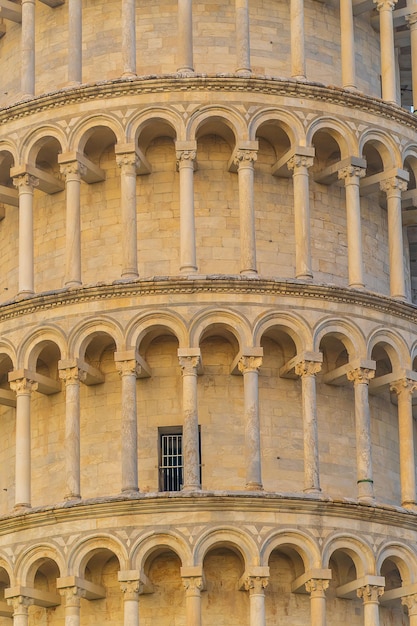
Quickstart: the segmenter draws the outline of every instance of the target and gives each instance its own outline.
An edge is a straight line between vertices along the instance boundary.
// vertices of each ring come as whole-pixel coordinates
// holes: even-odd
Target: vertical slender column
[[[406,606],[408,610],[409,620],[409,626],[417,626],[417,594],[412,594],[414,595],[405,596],[401,598],[402,604]]]
[[[260,427],[259,414],[258,389],[258,373],[262,363],[262,356],[242,356],[238,364],[239,371],[243,374],[244,384],[245,437],[246,457],[246,490],[262,490],[261,461]]]
[[[66,192],[66,239],[65,262],[65,285],[69,287],[78,286],[82,285],[81,272],[81,229],[80,206],[80,193],[81,177],[86,171],[86,167],[77,161],[74,161],[60,165],[60,172],[65,176]]]
[[[35,92],[35,0],[22,0],[22,19],[21,42],[21,89],[24,95],[29,96],[33,96]]]
[[[16,443],[15,466],[15,509],[27,508],[31,508],[31,427],[30,423],[31,417],[31,393],[37,389],[37,383],[31,381],[26,378],[20,378],[15,380],[10,381],[10,388],[16,392]]]
[[[136,0],[122,0],[122,14],[121,18],[122,24],[122,45],[123,77],[130,78],[136,77]]]
[[[348,261],[348,266],[349,286],[357,288],[364,288],[363,263],[362,240],[361,218],[359,186],[361,178],[365,176],[365,169],[360,167],[350,165],[338,171],[338,179],[344,179],[345,184],[347,223]]]
[[[193,36],[192,13],[192,0],[178,0],[178,45],[177,72],[190,73],[194,72],[193,63]]]
[[[250,613],[250,626],[266,626],[265,607],[265,595],[264,590],[269,582],[267,577],[259,576],[249,576],[245,582],[245,589],[249,591]]]
[[[243,75],[247,75],[251,73],[250,53],[250,43],[249,8],[249,0],[235,0],[236,20],[236,47],[237,58],[236,60],[237,66],[236,73]]]
[[[364,613],[364,626],[379,626],[379,597],[384,593],[384,587],[380,587],[375,585],[367,585],[358,589],[357,592],[358,597],[363,599]]]
[[[142,589],[142,585],[140,580],[121,581],[121,589],[123,593],[124,618],[123,625],[126,626],[139,626],[139,595]]]
[[[316,493],[321,491],[320,484],[319,465],[318,442],[317,412],[316,397],[316,382],[315,375],[320,372],[322,363],[318,362],[305,360],[296,364],[295,369],[295,373],[301,377],[302,387],[303,423],[304,439],[304,478],[305,482],[304,491],[307,493]]]
[[[396,62],[394,44],[393,10],[397,0],[373,0],[379,12],[380,26],[380,44],[381,66],[382,98],[388,102],[397,103],[396,76],[396,70],[395,72]]]
[[[138,277],[137,248],[137,226],[136,203],[136,186],[137,168],[139,164],[138,156],[134,153],[116,154],[116,163],[121,169],[121,203],[122,235],[122,251],[123,257],[122,278],[129,279],[134,279]]]
[[[183,386],[183,438],[184,490],[197,490],[201,488],[200,481],[200,465],[199,442],[198,413],[197,390],[197,376],[201,358],[199,352],[185,349],[178,349],[178,356],[182,374]]]
[[[65,439],[66,490],[65,500],[81,499],[80,476],[80,382],[86,380],[86,373],[73,363],[60,361],[59,366],[59,378],[65,382],[66,404]]]
[[[240,273],[244,275],[257,275],[256,260],[255,210],[254,207],[254,164],[257,158],[257,151],[241,149],[236,152],[234,163],[237,167],[238,171],[239,195],[240,223],[241,264]]]
[[[346,89],[356,89],[355,49],[353,13],[352,6],[352,0],[340,0],[340,16],[341,48],[342,82],[343,87]]]
[[[26,295],[32,295],[34,292],[34,253],[33,230],[33,199],[34,189],[39,183],[38,179],[28,174],[23,174],[13,177],[13,184],[18,188],[19,196],[19,294]]]
[[[80,626],[80,616],[81,598],[85,597],[86,593],[84,589],[75,586],[71,587],[60,588],[59,592],[61,596],[65,601],[65,626]]]
[[[304,0],[291,0],[290,11],[291,27],[291,76],[298,80],[306,80],[305,55],[304,15]]]
[[[401,496],[402,506],[412,508],[416,508],[416,492],[414,442],[412,405],[412,397],[413,393],[417,388],[417,381],[405,378],[395,382],[390,385],[390,390],[397,394],[398,402],[398,417],[399,439],[400,465]]]
[[[357,368],[347,372],[347,378],[354,383],[355,405],[356,452],[357,462],[357,473],[358,499],[367,502],[373,502],[374,498],[373,473],[371,451],[371,440],[370,417],[368,391],[369,381],[375,376],[375,371],[367,368]]]
[[[411,56],[411,69],[413,100],[413,105],[414,111],[417,111],[417,12],[414,12],[407,16],[406,15],[406,20],[409,26],[410,30]]]
[[[329,580],[325,579],[311,579],[305,583],[306,590],[310,595],[311,621],[311,626],[326,626],[326,600],[325,591],[329,586]]]
[[[180,145],[178,141],[176,155],[180,181],[180,272],[186,274],[192,273],[197,270],[196,257],[195,223],[194,208],[194,170],[196,155],[196,149],[178,149]]]
[[[82,82],[82,0],[68,0],[68,83],[71,85],[76,85]]]
[[[135,359],[128,360],[115,360],[116,367],[121,376],[122,388],[121,392],[122,400],[121,448],[122,452],[122,492],[138,492],[137,435],[137,416],[136,393],[136,380],[140,373],[140,367]]]
[[[293,171],[294,207],[295,231],[296,261],[296,277],[302,279],[311,279],[313,275],[311,267],[311,250],[309,194],[309,181],[308,168],[313,165],[313,158],[308,156],[300,155],[294,155],[287,163],[288,168]]]
[[[28,607],[34,604],[34,599],[24,596],[17,596],[8,599],[7,601],[9,605],[13,607],[13,626],[28,626]]]
[[[390,279],[390,291],[391,297],[401,300],[406,300],[406,293],[404,269],[404,254],[401,203],[401,192],[407,190],[407,182],[396,175],[395,177],[381,181],[380,187],[387,195],[388,227],[389,249]]]
[[[186,601],[186,626],[201,626],[202,622],[201,613],[201,591],[203,587],[203,581],[202,577],[194,576],[188,576],[186,577],[182,577],[183,584],[185,589]]]

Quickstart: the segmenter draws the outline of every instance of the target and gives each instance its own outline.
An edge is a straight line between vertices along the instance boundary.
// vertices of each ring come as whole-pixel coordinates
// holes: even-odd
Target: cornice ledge
[[[86,286],[79,288],[71,288],[42,293],[23,299],[17,299],[0,305],[0,322],[67,305],[75,305],[92,301],[159,295],[213,293],[254,294],[305,298],[328,301],[363,307],[374,310],[416,323],[417,319],[417,307],[410,303],[404,303],[379,294],[364,291],[321,284],[313,284],[300,281],[280,280],[258,278],[250,279],[239,276],[221,276],[215,275],[196,278],[168,277],[156,277],[128,282],[123,281],[119,282]]]
[[[100,519],[138,515],[163,515],[187,512],[191,510],[196,513],[196,500],[201,511],[240,511],[284,513],[289,514],[344,518],[348,520],[393,526],[417,532],[417,513],[404,508],[378,503],[373,505],[360,503],[355,500],[332,500],[326,496],[314,497],[304,494],[290,494],[259,492],[228,492],[224,491],[202,492],[154,493],[139,493],[130,498],[123,496],[104,497],[88,500],[81,500],[36,508],[20,513],[14,513],[0,518],[0,536],[30,529],[62,523],[78,522],[83,519]]]
[[[351,107],[397,121],[404,125],[417,129],[417,120],[415,115],[400,107],[376,97],[367,96],[359,92],[354,92],[335,86],[328,86],[314,82],[300,82],[287,78],[258,75],[243,77],[233,74],[220,74],[214,75],[196,74],[187,78],[176,73],[166,75],[144,75],[132,80],[122,78],[65,88],[35,97],[30,100],[21,101],[0,109],[0,125],[10,121],[53,108],[63,107],[67,104],[82,102],[95,99],[114,98],[122,96],[181,91],[239,91],[264,93],[325,101]]]

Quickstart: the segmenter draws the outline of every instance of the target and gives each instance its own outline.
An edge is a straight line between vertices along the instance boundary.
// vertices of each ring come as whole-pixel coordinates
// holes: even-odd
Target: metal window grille
[[[161,488],[164,491],[180,491],[183,484],[183,467],[182,444],[182,434],[161,434],[161,461],[160,466]]]

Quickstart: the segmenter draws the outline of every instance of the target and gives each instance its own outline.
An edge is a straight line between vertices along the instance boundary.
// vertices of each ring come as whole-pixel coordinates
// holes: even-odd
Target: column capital
[[[307,376],[311,376],[315,375],[321,371],[322,366],[322,362],[305,360],[302,360],[295,364],[294,370],[296,375],[302,377]]]
[[[183,576],[182,579],[183,585],[186,591],[187,595],[199,595],[202,590],[203,590],[204,586],[204,581],[202,576]]]
[[[116,163],[120,168],[127,167],[133,167],[136,171],[140,166],[140,159],[137,153],[133,151],[134,152],[129,152],[116,154]]]
[[[381,181],[380,182],[380,187],[381,191],[385,192],[388,196],[391,194],[402,192],[407,190],[408,182],[402,178],[397,176],[394,176]]]
[[[30,395],[32,391],[36,391],[38,387],[38,383],[27,378],[19,378],[9,382],[11,390],[16,392],[17,395]]]
[[[33,192],[33,189],[39,185],[39,179],[36,177],[28,173],[22,173],[17,175],[12,178],[13,184],[19,190],[23,188],[30,188]]]
[[[415,28],[415,27],[417,23],[417,12],[413,12],[406,16],[406,21],[411,31],[412,30]]]
[[[87,173],[87,166],[79,161],[75,160],[73,161],[66,162],[60,164],[60,171],[67,179],[72,177],[77,180],[79,179]]]
[[[121,377],[129,375],[134,375],[137,379],[140,374],[142,369],[140,365],[136,359],[128,359],[126,360],[115,360],[115,366]]]
[[[252,167],[255,162],[256,162],[257,158],[257,150],[251,149],[246,149],[242,148],[235,151],[233,159],[233,163],[238,169],[243,166],[249,167],[248,166]]]
[[[295,170],[299,168],[309,168],[313,165],[314,161],[314,157],[302,154],[294,154],[287,162],[287,166],[289,170]]]
[[[325,597],[325,590],[327,590],[329,586],[330,581],[327,579],[318,579],[312,578],[305,582],[305,587],[307,592],[310,593],[311,597]]]
[[[360,384],[369,384],[369,381],[375,377],[375,370],[367,368],[358,367],[346,372],[347,379],[355,384],[353,385]]]
[[[412,594],[407,596],[403,596],[401,599],[402,604],[407,607],[409,615],[409,616],[413,616],[417,615],[417,594]]]
[[[87,377],[87,373],[78,366],[69,367],[59,368],[58,369],[59,378],[65,382],[65,385],[77,384],[81,382],[85,382]]]
[[[69,606],[80,608],[81,598],[85,598],[87,594],[86,590],[80,587],[76,586],[69,586],[58,589],[59,594],[65,601],[65,607],[71,607]]]
[[[269,577],[263,576],[248,576],[245,580],[243,585],[245,590],[249,591],[250,595],[254,594],[258,595],[263,594],[264,590],[269,584]]]
[[[417,389],[417,381],[412,379],[404,378],[390,383],[390,391],[395,392],[398,396],[403,394],[411,396],[413,392]]]
[[[138,600],[138,596],[143,592],[144,583],[139,579],[132,580],[120,581],[120,588],[123,594],[123,599],[127,601],[128,600]]]
[[[355,181],[356,178],[361,178],[365,177],[366,173],[366,168],[354,165],[349,165],[345,167],[338,170],[338,179],[342,179],[345,181],[345,185]]]
[[[258,372],[262,364],[263,356],[247,356],[243,355],[240,359],[238,363],[238,370],[243,374],[250,372]]]
[[[357,596],[363,599],[363,604],[374,604],[378,603],[378,599],[384,592],[384,587],[375,585],[368,584],[364,586],[357,589]]]
[[[201,355],[178,355],[179,362],[183,376],[192,375],[198,375],[198,369],[201,364]]]
[[[385,10],[389,10],[393,11],[394,8],[397,3],[398,0],[373,0],[374,4],[375,4],[378,11]]]
[[[28,614],[28,607],[34,604],[34,599],[27,596],[20,595],[7,598],[7,604],[13,608],[13,614]]]

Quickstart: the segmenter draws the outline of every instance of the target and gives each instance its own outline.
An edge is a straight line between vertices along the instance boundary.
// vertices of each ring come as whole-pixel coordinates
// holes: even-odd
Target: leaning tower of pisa
[[[0,0],[0,626],[417,626],[417,517],[414,397],[417,387],[417,128],[417,4],[401,0]]]

